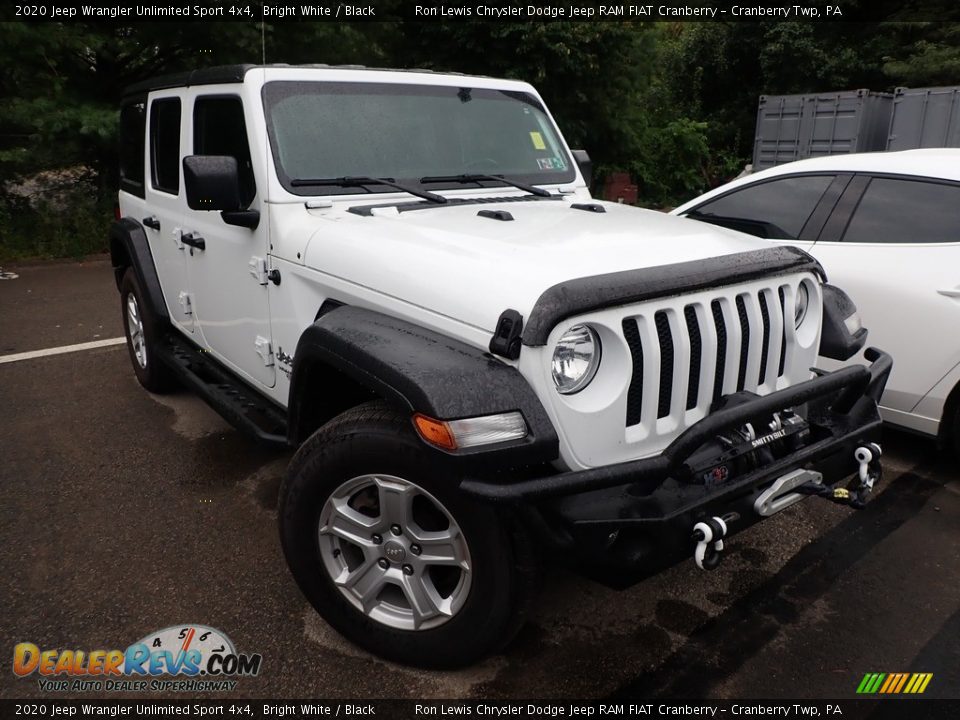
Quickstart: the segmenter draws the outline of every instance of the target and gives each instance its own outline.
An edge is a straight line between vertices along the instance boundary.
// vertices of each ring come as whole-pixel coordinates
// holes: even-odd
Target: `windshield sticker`
[[[541,134],[535,131],[531,131],[529,134],[533,144],[534,148],[538,150],[546,150],[546,145]]]
[[[538,158],[537,161],[538,165],[541,170],[561,170],[565,169],[565,163],[559,158],[553,157],[551,158]]]

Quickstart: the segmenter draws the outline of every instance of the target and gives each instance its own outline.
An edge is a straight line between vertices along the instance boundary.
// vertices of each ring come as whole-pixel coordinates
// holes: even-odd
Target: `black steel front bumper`
[[[778,478],[800,468],[822,472],[825,486],[839,485],[860,467],[853,455],[857,447],[878,440],[881,422],[877,406],[893,365],[889,355],[871,347],[865,355],[871,366],[854,366],[823,374],[798,385],[716,411],[682,433],[658,456],[618,464],[515,481],[500,479],[473,479],[462,482],[461,491],[483,501],[514,506],[528,528],[551,547],[561,548],[610,584],[627,584],[692,553],[691,529],[698,522],[708,517],[736,514],[738,518],[730,527],[730,535],[762,519],[753,508],[756,498]],[[803,444],[783,456],[731,478],[728,482],[710,488],[692,474],[692,460],[709,442],[754,420],[790,408],[807,421],[810,430]]]

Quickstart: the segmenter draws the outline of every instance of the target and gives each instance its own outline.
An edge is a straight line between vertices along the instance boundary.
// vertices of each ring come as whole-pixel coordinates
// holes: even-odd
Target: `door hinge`
[[[255,342],[256,353],[262,358],[264,366],[267,367],[274,365],[274,357],[270,340],[267,338],[261,336],[257,336]]]
[[[249,272],[257,281],[261,285],[266,285],[268,281],[269,275],[267,261],[265,258],[253,256],[248,263]]]
[[[193,315],[192,304],[192,298],[190,294],[185,291],[181,291],[178,297],[178,301],[182,308],[185,315]]]

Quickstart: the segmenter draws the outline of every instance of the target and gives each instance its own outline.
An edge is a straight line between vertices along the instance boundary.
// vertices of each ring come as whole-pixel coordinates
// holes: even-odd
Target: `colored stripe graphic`
[[[866,673],[863,677],[856,690],[856,694],[923,694],[932,679],[933,673]]]
[[[898,678],[898,674],[894,673],[889,675],[886,680],[880,688],[879,692],[883,694],[888,693],[892,685],[896,682]]]
[[[908,677],[908,673],[901,673],[899,681],[896,686],[896,687],[891,691],[895,693],[899,693],[902,689],[906,682]]]
[[[865,694],[870,693],[870,689],[877,676],[877,673],[867,673],[864,678],[857,692]]]

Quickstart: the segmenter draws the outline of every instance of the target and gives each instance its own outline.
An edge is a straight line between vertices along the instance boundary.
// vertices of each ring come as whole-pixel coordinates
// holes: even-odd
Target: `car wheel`
[[[953,453],[955,459],[960,459],[960,402],[956,402],[953,409],[952,416],[948,431],[947,439],[947,445]]]
[[[127,346],[131,362],[138,381],[147,390],[154,393],[160,393],[170,390],[175,384],[172,372],[158,357],[157,348],[161,332],[161,325],[144,298],[139,282],[132,268],[127,268],[121,282],[121,309]]]
[[[350,641],[386,659],[422,667],[446,668],[466,665],[503,645],[518,631],[533,592],[535,571],[528,543],[508,527],[490,507],[471,501],[458,492],[459,478],[439,466],[413,432],[409,418],[376,401],[347,411],[317,431],[301,446],[290,465],[280,493],[279,522],[283,551],[300,589],[320,615]]]

